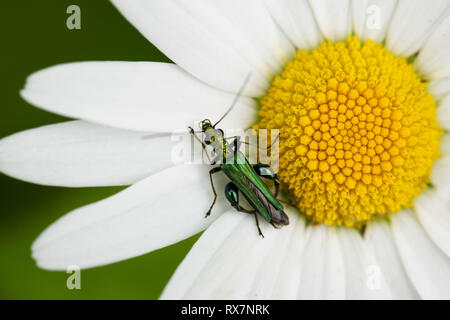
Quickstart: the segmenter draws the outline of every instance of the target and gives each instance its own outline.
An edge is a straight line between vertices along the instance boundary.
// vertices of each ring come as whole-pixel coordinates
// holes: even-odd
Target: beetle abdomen
[[[277,208],[268,200],[265,196],[251,181],[247,179],[250,190],[257,196],[260,203],[267,211],[270,217],[270,222],[275,228],[279,228],[285,225],[289,225],[289,220],[288,216],[284,212],[284,211]],[[247,199],[254,208],[259,211],[258,208],[258,204],[254,204],[251,200],[246,197]]]

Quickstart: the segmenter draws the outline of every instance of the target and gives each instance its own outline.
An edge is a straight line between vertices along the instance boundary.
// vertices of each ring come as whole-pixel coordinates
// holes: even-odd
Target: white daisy
[[[11,176],[39,184],[75,187],[133,185],[119,194],[67,214],[44,231],[33,245],[33,256],[41,268],[64,271],[69,264],[86,268],[99,266],[141,255],[179,241],[206,229],[167,285],[161,298],[335,298],[339,299],[394,298],[450,298],[450,212],[449,208],[450,154],[450,109],[450,1],[400,0],[345,0],[189,1],[113,0],[114,5],[147,39],[167,55],[175,64],[148,62],[79,62],[52,67],[29,76],[22,97],[42,109],[81,120],[52,125],[19,133],[0,141],[0,170]],[[173,165],[170,156],[174,143],[168,134],[205,118],[217,119],[223,114],[250,70],[252,78],[237,106],[221,125],[226,128],[280,127],[280,178],[295,207],[286,207],[291,225],[278,230],[262,222],[263,240],[258,236],[251,216],[234,212],[221,195],[210,219],[203,216],[212,199],[207,166]],[[364,234],[357,229],[367,224]],[[151,131],[151,139],[141,139]]]

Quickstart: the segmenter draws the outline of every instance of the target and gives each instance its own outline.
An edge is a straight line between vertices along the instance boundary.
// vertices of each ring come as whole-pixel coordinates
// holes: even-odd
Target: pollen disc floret
[[[376,216],[386,216],[405,207],[411,207],[413,200],[428,184],[432,163],[439,155],[439,139],[442,133],[436,120],[436,107],[434,99],[427,91],[427,85],[404,58],[395,56],[382,45],[369,40],[362,44],[357,37],[349,37],[346,41],[335,43],[327,41],[311,52],[299,50],[280,75],[276,76],[269,91],[260,101],[260,121],[254,128],[280,129],[279,156],[279,175],[284,188],[300,210],[314,222],[334,225],[359,226]]]

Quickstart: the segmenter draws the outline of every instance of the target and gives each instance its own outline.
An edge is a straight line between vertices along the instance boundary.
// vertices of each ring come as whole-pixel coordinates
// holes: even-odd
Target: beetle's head
[[[206,119],[200,122],[200,126],[203,132],[204,136],[204,143],[208,145],[217,140],[223,138],[224,134],[223,130],[219,129],[215,129],[210,120]]]
[[[206,131],[209,129],[213,129],[213,127],[210,120],[208,119],[204,119],[204,120],[200,122],[200,127],[204,133]]]

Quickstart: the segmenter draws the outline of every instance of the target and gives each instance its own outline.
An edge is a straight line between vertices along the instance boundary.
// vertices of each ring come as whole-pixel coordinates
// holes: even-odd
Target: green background
[[[34,108],[19,97],[19,91],[30,73],[49,66],[65,62],[91,60],[166,61],[170,61],[131,26],[107,0],[16,0],[0,2],[0,36],[1,89],[0,138],[22,130],[62,121],[67,119]],[[81,290],[67,290],[65,281],[69,275],[63,272],[51,272],[38,269],[30,255],[30,245],[44,228],[69,211],[113,194],[122,188],[87,188],[75,189],[40,186],[18,181],[0,174],[0,299],[157,299],[176,268],[195,241],[196,237],[140,257],[103,267],[81,271]],[[81,7],[81,30],[68,30],[66,26],[66,9],[72,3]]]

